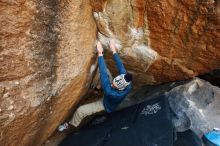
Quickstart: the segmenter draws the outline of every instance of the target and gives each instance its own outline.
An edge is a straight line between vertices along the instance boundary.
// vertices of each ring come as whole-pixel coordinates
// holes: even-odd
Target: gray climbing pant
[[[83,105],[82,105],[77,109],[73,115],[71,121],[70,119],[69,124],[74,125],[72,126],[78,127],[82,121],[83,119],[96,113],[97,113],[101,112],[105,110],[103,104],[103,98],[100,99],[94,102]],[[111,82],[113,78],[112,77],[111,73],[108,68],[107,70],[109,77],[109,78]]]
[[[84,118],[94,114],[97,113],[104,111],[103,100],[103,98],[99,100],[94,102],[83,105],[78,108],[74,114],[72,118],[69,122],[69,124],[73,125],[74,127],[78,127]]]

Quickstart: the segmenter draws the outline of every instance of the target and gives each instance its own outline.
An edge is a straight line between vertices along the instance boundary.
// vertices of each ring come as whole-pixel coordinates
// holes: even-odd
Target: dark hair
[[[126,81],[127,82],[131,82],[132,80],[132,74],[128,73],[124,76],[124,77]]]

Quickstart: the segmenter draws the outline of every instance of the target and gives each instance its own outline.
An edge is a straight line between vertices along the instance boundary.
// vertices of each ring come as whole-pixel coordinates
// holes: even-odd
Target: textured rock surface
[[[96,38],[96,31],[97,27],[99,31],[98,37],[106,45],[110,37],[115,38],[126,68],[135,75],[135,81],[138,85],[145,84],[158,84],[164,82],[188,78],[207,71],[211,70],[220,66],[219,15],[219,2],[214,0],[202,1],[188,0],[190,1],[164,0],[159,1],[147,0],[131,0],[127,1],[109,0],[61,0],[0,0],[0,7],[0,121],[0,145],[7,146],[12,146],[16,145],[29,146],[41,145],[52,133],[60,122],[71,113],[73,107],[86,92],[87,84],[95,65],[91,66],[94,62],[94,45]],[[116,73],[107,51],[106,58],[114,74]]]
[[[170,81],[189,78],[205,72],[207,72],[220,66],[220,18],[220,5],[219,1],[211,0],[206,1],[202,0],[197,1],[195,0],[162,0],[158,1],[152,0],[130,0],[126,1],[112,0],[100,0],[99,3],[94,0],[93,10],[95,11],[94,16],[96,20],[99,31],[99,38],[105,45],[110,37],[118,39],[118,45],[121,49],[120,53],[123,57],[124,62],[129,71],[134,73],[136,82],[141,83],[155,84]],[[113,68],[111,64],[109,68]]]
[[[197,78],[192,81],[188,83],[174,88],[170,91],[167,94],[172,111],[175,113],[174,123],[177,131],[184,131],[188,129],[191,129],[199,135],[201,135],[207,132],[212,130],[214,128],[220,127],[220,112],[219,114],[220,108],[220,88],[217,87],[212,85],[206,81]]]
[[[92,14],[92,8],[87,0],[68,1],[48,0],[34,1],[36,0],[26,0],[8,1],[0,1],[0,94],[0,146],[30,146],[41,145],[56,128],[59,123],[67,116],[72,107],[86,90],[86,82],[90,74],[90,67],[94,60],[94,55],[93,48],[96,37],[96,26]]]

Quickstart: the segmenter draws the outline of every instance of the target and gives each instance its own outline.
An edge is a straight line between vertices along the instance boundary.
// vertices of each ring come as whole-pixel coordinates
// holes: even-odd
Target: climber
[[[100,77],[101,81],[101,85],[104,92],[104,98],[95,102],[83,105],[78,108],[74,114],[71,121],[70,122],[66,122],[58,127],[58,131],[62,131],[69,128],[69,125],[73,125],[75,127],[79,126],[82,120],[86,117],[95,113],[97,113],[105,110],[108,114],[109,113],[113,112],[126,96],[132,89],[131,80],[132,82],[132,75],[126,72],[124,66],[121,61],[119,56],[117,53],[114,41],[112,39],[110,42],[110,47],[112,51],[113,55],[113,58],[116,64],[117,68],[119,72],[119,75],[115,77],[111,84],[109,77],[103,55],[103,50],[101,42],[97,42],[98,60]]]

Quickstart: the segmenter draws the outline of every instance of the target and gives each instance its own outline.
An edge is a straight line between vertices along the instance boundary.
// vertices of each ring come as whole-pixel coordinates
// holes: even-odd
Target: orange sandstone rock
[[[115,38],[120,55],[128,71],[134,74],[134,82],[135,86],[146,84],[158,84],[166,82],[187,79],[220,67],[220,35],[219,28],[220,6],[219,2],[214,0],[202,1],[189,0],[185,1],[181,0],[162,0],[158,1],[152,0],[132,0],[128,1],[122,0],[89,0],[74,1],[64,0],[60,1],[56,0],[43,0],[39,1],[29,0],[19,0],[13,1],[1,0],[0,5],[0,119],[0,145],[7,146],[21,145],[22,146],[40,146],[55,131],[57,126],[73,111],[72,107],[77,104],[80,99],[87,91],[88,85],[88,81],[91,77],[91,67],[95,59],[94,45],[96,40],[98,27],[98,37],[106,47],[110,38]],[[110,69],[115,76],[117,72],[108,50],[105,54]]]
[[[195,76],[212,70],[220,67],[220,14],[220,6],[219,2],[213,0],[207,1],[199,1],[191,0],[187,1],[167,0],[153,1],[155,0],[138,0],[124,1],[113,0],[108,1],[103,11],[95,12],[94,13],[99,32],[99,38],[103,43],[107,44],[109,38],[115,38],[120,48],[120,53],[128,70],[133,73],[135,77],[134,79],[137,84],[159,84],[165,82],[180,80],[194,77]],[[109,68],[114,68],[111,63]]]
[[[55,131],[57,127],[67,116],[83,94],[87,91],[87,82],[90,76],[90,69],[91,65],[94,61],[94,44],[96,37],[96,26],[92,14],[92,8],[88,0],[78,1],[63,1],[53,0],[49,1],[45,0],[40,1],[26,0],[17,0],[15,1],[0,1],[0,93],[0,146],[41,146],[51,134]]]

